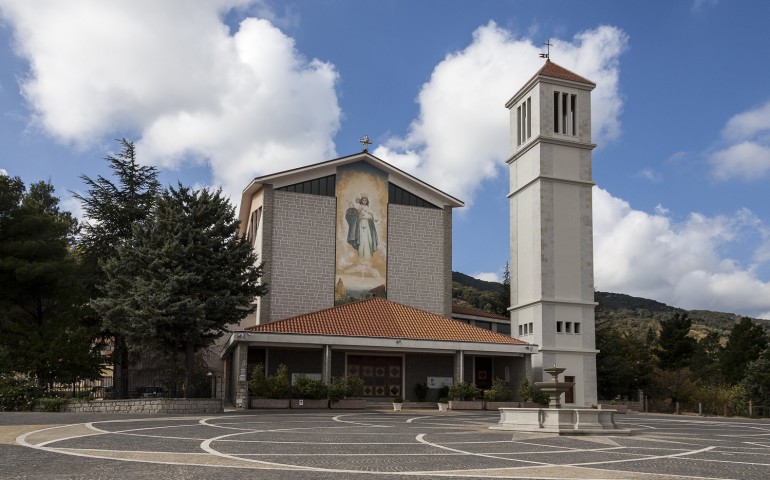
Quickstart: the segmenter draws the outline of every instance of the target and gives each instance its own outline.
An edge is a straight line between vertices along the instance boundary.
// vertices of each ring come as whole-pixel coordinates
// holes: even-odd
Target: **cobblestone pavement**
[[[356,478],[495,478],[660,479],[664,478],[737,479],[770,479],[770,422],[761,420],[709,418],[653,415],[617,415],[618,427],[633,429],[632,436],[563,436],[517,433],[488,429],[500,416],[489,412],[451,412],[443,414],[430,411],[325,411],[267,411],[201,416],[159,416],[0,413],[0,478],[258,478],[339,479]]]

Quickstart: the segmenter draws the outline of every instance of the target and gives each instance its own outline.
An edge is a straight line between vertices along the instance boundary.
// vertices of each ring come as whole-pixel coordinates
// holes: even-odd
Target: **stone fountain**
[[[574,386],[574,382],[559,382],[558,376],[566,370],[566,368],[557,367],[555,363],[552,368],[544,368],[543,372],[550,374],[552,378],[550,382],[535,382],[535,386],[544,392],[549,395],[549,408],[561,408],[560,397],[561,399],[561,394],[567,391]]]
[[[574,382],[560,382],[558,376],[567,369],[558,367],[554,364],[552,368],[544,368],[543,371],[551,376],[551,381],[543,382],[535,382],[536,386],[549,395],[549,408],[500,408],[501,417],[498,424],[490,427],[490,429],[509,430],[524,432],[555,433],[562,435],[630,435],[630,430],[618,428],[614,421],[615,410],[599,410],[592,408],[562,408],[560,401],[561,395],[573,386]]]

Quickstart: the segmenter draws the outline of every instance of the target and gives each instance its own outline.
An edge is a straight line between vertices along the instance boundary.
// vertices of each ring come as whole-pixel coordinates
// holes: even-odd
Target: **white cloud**
[[[82,203],[76,197],[71,196],[61,199],[60,204],[61,206],[61,210],[68,211],[80,222],[86,222],[90,220],[85,216],[85,212]]]
[[[420,113],[410,126],[408,134],[403,138],[392,138],[372,153],[471,204],[474,192],[483,180],[497,176],[508,156],[509,116],[503,105],[514,94],[517,85],[522,85],[544,65],[538,54],[541,49],[539,43],[527,38],[515,38],[512,33],[491,22],[475,30],[471,44],[461,51],[450,54],[434,68],[430,80],[424,84],[418,97]],[[592,92],[593,140],[599,144],[612,141],[621,134],[619,115],[623,107],[618,82],[619,72],[618,59],[626,45],[627,35],[616,27],[602,26],[596,29],[580,33],[571,40],[553,40],[552,56],[557,63],[597,83],[597,88]]]
[[[764,282],[753,272],[760,264],[769,260],[765,255],[768,245],[757,245],[753,265],[742,266],[722,253],[732,244],[746,238],[767,238],[767,228],[749,209],[742,209],[732,216],[707,217],[693,212],[685,222],[675,222],[664,208],[658,208],[654,214],[633,210],[628,203],[595,186],[594,191],[594,260],[595,282],[598,290],[624,293],[658,300],[678,307],[733,312],[770,319],[770,282]]]
[[[490,282],[496,282],[500,283],[502,281],[499,274],[495,272],[481,272],[473,275],[472,276],[477,279]]]
[[[0,176],[8,176],[8,172],[4,169],[0,168]]]
[[[692,4],[691,9],[694,13],[705,9],[706,8],[713,8],[718,4],[718,0],[694,0]]]
[[[137,148],[141,161],[174,168],[189,160],[208,162],[215,182],[236,200],[249,178],[271,171],[286,169],[335,156],[333,137],[339,126],[340,113],[335,88],[337,73],[332,65],[299,55],[292,40],[266,20],[246,18],[232,34],[221,19],[225,12],[234,8],[258,10],[261,4],[240,0],[189,2],[184,0],[113,2],[79,0],[34,2],[6,0],[0,12],[13,28],[16,51],[30,62],[30,72],[22,81],[22,92],[35,113],[34,123],[64,143],[86,145],[116,132],[138,131]]]
[[[727,146],[712,153],[709,160],[712,167],[712,176],[718,180],[740,179],[746,181],[754,181],[764,178],[770,171],[770,101],[763,105],[736,115],[729,119],[722,131],[723,138],[728,142]]]
[[[656,183],[660,183],[662,180],[662,175],[658,172],[650,168],[646,168],[637,173],[637,175],[651,182]]]

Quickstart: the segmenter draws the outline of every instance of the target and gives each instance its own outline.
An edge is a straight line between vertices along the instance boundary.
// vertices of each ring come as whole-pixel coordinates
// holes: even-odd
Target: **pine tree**
[[[0,293],[0,352],[2,356],[1,371],[25,374],[36,377],[38,381],[49,380],[69,381],[73,377],[88,378],[97,377],[99,372],[99,358],[92,346],[94,331],[82,323],[82,307],[85,302],[80,266],[73,257],[71,247],[78,229],[77,222],[70,213],[61,211],[51,183],[39,182],[31,185],[28,192],[20,179],[0,175]]]
[[[689,334],[692,323],[687,313],[676,313],[670,318],[660,322],[661,327],[659,341],[659,367],[665,370],[676,370],[688,366],[691,358],[695,350],[696,342]]]
[[[238,221],[234,215],[234,209],[219,191],[194,191],[180,185],[164,192],[158,199],[153,216],[135,229],[133,241],[117,248],[117,256],[104,263],[106,275],[105,296],[93,303],[110,328],[123,334],[132,345],[184,352],[188,388],[193,382],[194,351],[210,345],[227,330],[227,326],[239,321],[254,310],[252,303],[256,297],[266,293],[266,286],[258,284],[262,271],[248,242],[238,235]]]
[[[724,379],[731,384],[737,384],[743,379],[747,365],[758,358],[768,345],[768,339],[764,329],[761,325],[755,324],[750,318],[744,317],[734,327],[731,332],[726,345],[720,356],[719,363]]]
[[[137,160],[134,144],[126,139],[120,139],[122,149],[120,153],[106,157],[115,180],[110,180],[99,175],[95,180],[85,175],[81,176],[88,189],[85,195],[75,193],[74,196],[82,202],[85,215],[89,220],[84,226],[79,250],[88,274],[87,290],[90,299],[96,299],[104,294],[99,289],[107,279],[101,264],[116,256],[118,248],[130,243],[133,238],[133,226],[145,223],[153,210],[160,187],[157,167],[140,165]],[[126,396],[128,357],[128,350],[123,337],[117,332],[104,327],[103,320],[93,312],[90,318],[95,325],[102,326],[102,334],[105,339],[113,342],[114,349],[112,353],[114,384],[118,398]]]

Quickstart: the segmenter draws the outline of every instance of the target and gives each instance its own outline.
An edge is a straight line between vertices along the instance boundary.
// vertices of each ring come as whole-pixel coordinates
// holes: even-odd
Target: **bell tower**
[[[510,308],[512,335],[527,342],[539,345],[539,352],[532,357],[534,381],[544,381],[542,368],[555,364],[566,369],[563,380],[576,382],[572,391],[566,393],[561,403],[578,406],[589,406],[597,402],[593,266],[592,217],[592,151],[596,145],[591,142],[591,92],[595,87],[594,83],[546,59],[545,65],[505,104],[510,111],[511,124],[509,171],[511,304]]]

